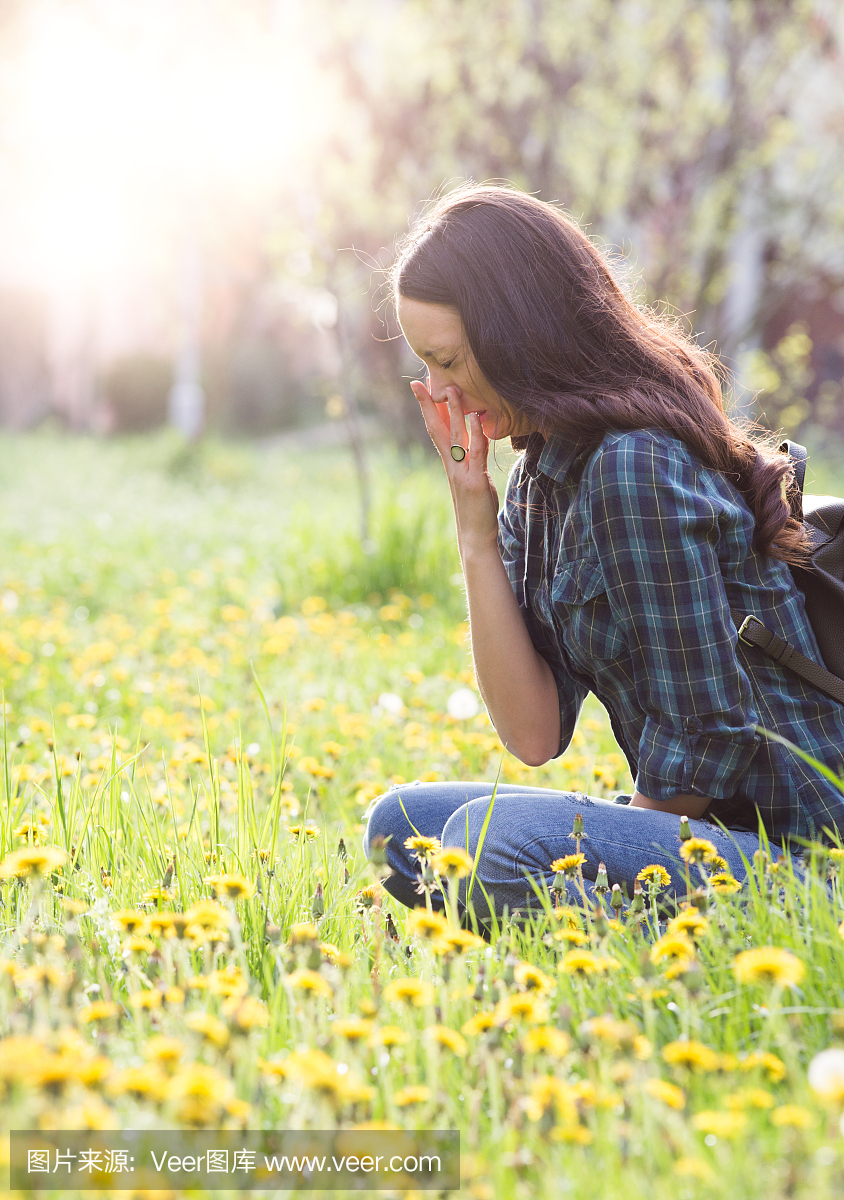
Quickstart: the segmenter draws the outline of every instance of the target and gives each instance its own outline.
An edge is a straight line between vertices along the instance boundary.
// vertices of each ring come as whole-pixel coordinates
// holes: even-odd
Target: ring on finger
[[[462,462],[466,456],[466,449],[459,445],[452,445],[450,449],[452,459],[456,462]]]

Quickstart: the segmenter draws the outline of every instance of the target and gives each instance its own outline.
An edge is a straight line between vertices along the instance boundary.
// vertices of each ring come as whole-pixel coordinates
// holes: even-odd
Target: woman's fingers
[[[466,456],[469,446],[469,441],[465,421],[465,415],[455,389],[447,387],[446,394],[448,408],[450,445],[449,449],[452,459],[456,462],[461,462]]]
[[[479,466],[485,470],[488,456],[489,441],[484,432],[479,414],[473,411],[469,416],[469,432],[470,436],[469,449],[469,461],[471,466]]]
[[[474,412],[468,414],[469,431],[466,427],[467,416],[464,412],[457,390],[452,388],[446,389],[446,401],[442,403],[435,402],[429,390],[422,381],[411,381],[411,387],[420,405],[429,434],[441,456],[451,479],[467,479],[479,469],[485,475],[489,442],[483,430],[479,414]]]
[[[449,419],[447,413],[442,413],[442,406],[436,404],[425,384],[420,381],[411,381],[411,388],[420,406],[429,434],[435,446],[443,458],[449,457]]]

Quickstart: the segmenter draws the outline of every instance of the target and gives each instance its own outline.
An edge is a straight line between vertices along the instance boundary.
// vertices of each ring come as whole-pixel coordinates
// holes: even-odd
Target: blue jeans
[[[579,847],[586,859],[582,869],[588,898],[592,899],[599,861],[605,863],[610,886],[618,882],[630,898],[637,873],[649,863],[663,866],[671,877],[666,896],[686,894],[684,865],[679,857],[679,816],[588,797],[583,794],[500,784],[482,849],[471,900],[479,921],[489,921],[490,912],[477,880],[483,886],[498,917],[538,906],[540,902],[527,877],[550,888],[554,878],[551,861],[575,852],[576,842],[571,836],[575,813],[583,815],[584,834]],[[494,786],[490,783],[415,782],[394,787],[372,803],[363,845],[368,857],[374,837],[390,838],[385,851],[393,874],[383,884],[392,895],[411,908],[424,905],[424,898],[416,891],[419,869],[413,854],[403,844],[414,832],[407,817],[420,834],[440,837],[443,846],[462,846],[474,857]],[[737,881],[746,878],[745,858],[750,862],[760,843],[756,834],[745,830],[726,830],[706,820],[691,820],[692,834],[712,841]],[[569,902],[583,901],[575,881],[567,884]],[[696,866],[690,865],[692,887],[701,881]],[[466,880],[462,882],[461,900],[465,900]]]

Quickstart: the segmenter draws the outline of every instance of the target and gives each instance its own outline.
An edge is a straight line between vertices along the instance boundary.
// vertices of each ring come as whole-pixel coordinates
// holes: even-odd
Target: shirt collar
[[[523,465],[523,469],[531,478],[536,479],[540,473],[555,482],[562,483],[574,462],[584,452],[584,448],[580,443],[570,444],[552,435],[547,438],[538,433],[532,433],[528,438]]]

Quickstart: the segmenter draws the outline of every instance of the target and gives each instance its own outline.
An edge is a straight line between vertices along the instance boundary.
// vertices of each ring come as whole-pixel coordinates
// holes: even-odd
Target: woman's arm
[[[469,414],[470,438],[466,434],[464,414],[453,389],[447,389],[448,405],[437,405],[423,384],[415,382],[412,386],[420,405],[431,437],[443,461],[454,502],[459,548],[467,592],[472,654],[480,692],[498,734],[510,752],[528,765],[541,765],[558,752],[560,741],[560,716],[558,690],[550,667],[533,646],[498,549],[498,497],[487,471],[488,442],[476,413]],[[455,463],[450,453],[451,445],[468,447],[468,452],[463,462]]]
[[[478,685],[498,735],[511,753],[528,765],[539,766],[558,753],[560,741],[560,716],[557,686],[549,666],[533,646],[497,547],[475,550],[471,544],[461,540],[461,555],[468,600],[471,646]]]
[[[663,802],[655,801],[635,790],[629,806],[658,810],[681,816],[685,815],[691,819],[701,818],[712,801],[708,798],[691,795],[680,795]]]

